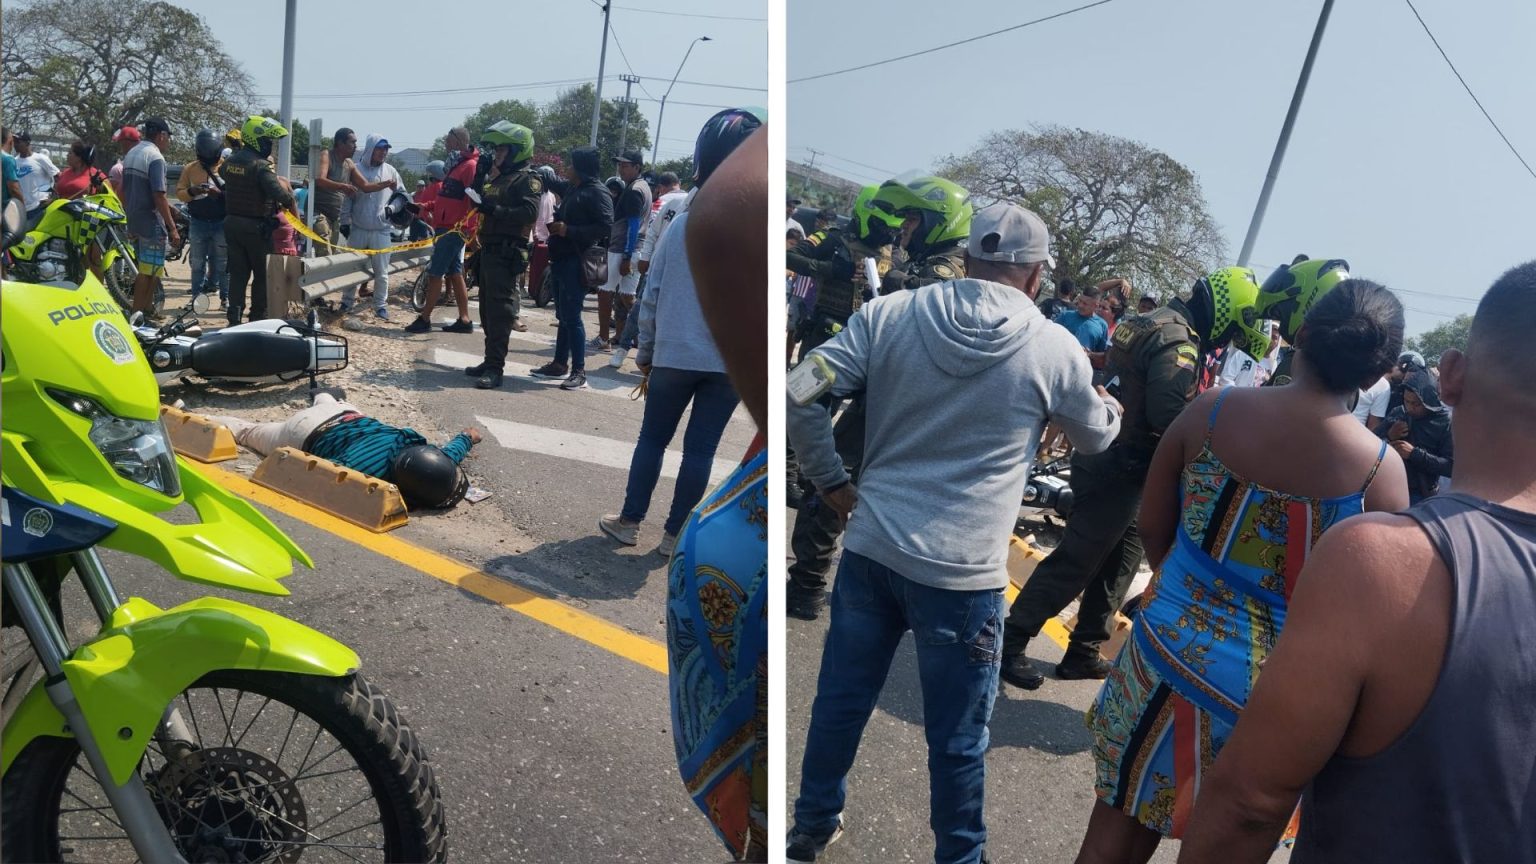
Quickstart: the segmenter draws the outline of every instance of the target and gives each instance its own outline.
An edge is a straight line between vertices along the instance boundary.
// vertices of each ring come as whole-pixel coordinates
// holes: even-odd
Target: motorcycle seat
[[[217,377],[258,377],[303,371],[309,368],[311,360],[311,347],[308,340],[300,336],[248,330],[244,331],[218,331],[199,338],[192,346],[192,368],[201,375]]]

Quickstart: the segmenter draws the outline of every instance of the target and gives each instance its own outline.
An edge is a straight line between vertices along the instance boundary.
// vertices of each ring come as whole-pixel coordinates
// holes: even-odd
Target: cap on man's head
[[[15,133],[13,137],[15,141],[19,142],[30,143],[32,139],[29,132],[24,131]]]
[[[798,198],[788,197],[786,201],[786,205],[799,206],[802,204],[802,200]]]
[[[127,142],[136,143],[142,140],[142,136],[138,129],[130,125],[123,127],[113,134],[112,140],[118,143]]]
[[[171,129],[168,124],[163,118],[156,117],[152,117],[144,120],[141,125],[145,136],[151,137],[160,133],[171,134]]]
[[[584,145],[571,149],[571,165],[582,177],[591,178],[599,176],[600,170],[599,154],[596,148],[589,145]]]
[[[625,163],[637,165],[644,165],[644,160],[643,155],[639,149],[631,148],[622,151],[612,159],[616,163]]]
[[[970,257],[980,260],[1025,264],[1044,262],[1054,269],[1054,260],[1049,253],[1049,236],[1047,227],[1037,214],[1013,204],[998,202],[976,211],[973,216],[966,251]]]
[[[374,144],[374,149],[391,149],[392,144],[385,138],[381,138]]]

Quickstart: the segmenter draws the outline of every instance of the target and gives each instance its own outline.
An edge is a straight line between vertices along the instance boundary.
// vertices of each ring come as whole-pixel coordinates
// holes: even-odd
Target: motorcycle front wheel
[[[173,701],[195,741],[155,740],[138,767],[141,777],[182,854],[188,861],[302,862],[443,862],[446,855],[446,822],[434,769],[410,727],[399,717],[392,703],[359,675],[334,678],[278,673],[228,670],[207,674]],[[139,859],[74,739],[43,737],[30,742],[4,777],[0,805],[0,841],[6,862],[133,862]]]

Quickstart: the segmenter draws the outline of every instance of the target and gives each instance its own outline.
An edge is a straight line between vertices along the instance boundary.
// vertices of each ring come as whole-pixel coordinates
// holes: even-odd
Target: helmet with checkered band
[[[1306,314],[1317,301],[1336,285],[1350,277],[1348,262],[1342,259],[1309,259],[1275,270],[1262,284],[1256,306],[1259,317],[1278,321],[1281,336],[1289,343],[1294,343],[1295,334],[1300,329]]]
[[[1197,281],[1193,287],[1188,305],[1194,319],[1190,322],[1199,334],[1207,350],[1229,343],[1255,357],[1264,357],[1268,352],[1270,337],[1258,324],[1259,318],[1255,305],[1259,295],[1259,284],[1251,268],[1234,266],[1220,269]]]

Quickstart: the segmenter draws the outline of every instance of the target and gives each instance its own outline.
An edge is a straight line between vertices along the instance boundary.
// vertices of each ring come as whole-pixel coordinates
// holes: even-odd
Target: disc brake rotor
[[[293,781],[279,766],[259,754],[239,748],[205,748],[173,759],[150,780],[150,787],[160,810],[188,861],[239,864],[262,862],[292,864],[299,861],[308,838],[308,819],[303,798]]]

